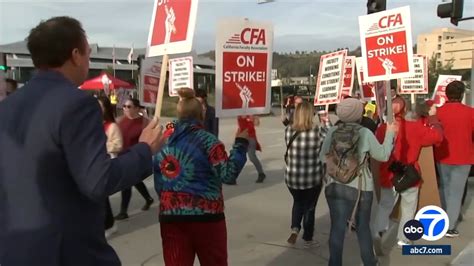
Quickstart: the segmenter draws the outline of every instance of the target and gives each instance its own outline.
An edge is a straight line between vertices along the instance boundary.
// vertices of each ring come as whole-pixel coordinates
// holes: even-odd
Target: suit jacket
[[[107,196],[136,184],[152,173],[152,153],[146,144],[138,144],[123,155],[111,160],[106,151],[106,138],[103,127],[101,111],[96,99],[85,94],[58,72],[50,71],[39,71],[26,86],[0,103],[0,266],[11,266],[102,265],[121,265],[115,251],[107,244],[104,234],[105,201]]]

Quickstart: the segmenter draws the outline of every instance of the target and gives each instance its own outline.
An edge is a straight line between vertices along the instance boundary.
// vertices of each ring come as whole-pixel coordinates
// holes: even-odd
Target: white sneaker
[[[105,231],[105,235],[106,239],[110,238],[112,235],[118,232],[118,228],[116,224],[113,225],[113,226]]]
[[[411,243],[407,241],[401,240],[400,239],[397,243],[398,247],[401,248],[406,245],[411,245]]]

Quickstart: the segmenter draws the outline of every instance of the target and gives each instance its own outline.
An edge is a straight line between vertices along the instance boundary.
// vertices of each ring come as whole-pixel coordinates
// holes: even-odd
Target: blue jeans
[[[457,221],[460,213],[462,197],[471,166],[472,165],[451,165],[439,163],[438,168],[440,176],[440,193],[441,203],[443,208],[447,213],[449,220],[449,230],[455,229],[457,225]]]
[[[313,240],[315,219],[315,210],[316,206],[321,190],[322,186],[317,186],[309,189],[300,190],[289,188],[289,190],[293,197],[292,219],[291,229],[297,229],[299,232],[301,228],[301,223],[303,220],[303,225],[304,231],[303,236],[303,240],[308,241]]]
[[[340,184],[332,183],[326,187],[325,192],[330,211],[331,225],[329,243],[330,257],[328,266],[338,266],[342,265],[343,249],[346,230],[357,198],[358,193],[357,189]],[[362,191],[355,218],[357,235],[359,244],[362,261],[365,266],[370,266],[378,264],[373,249],[372,235],[370,228],[370,219],[373,196],[373,191]]]
[[[247,154],[249,159],[254,165],[259,175],[264,173],[263,167],[262,167],[261,163],[256,154],[257,143],[255,139],[250,138],[248,141],[249,141],[249,144]]]

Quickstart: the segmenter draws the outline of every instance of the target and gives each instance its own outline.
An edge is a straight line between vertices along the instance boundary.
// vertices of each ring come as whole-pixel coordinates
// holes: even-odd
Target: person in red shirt
[[[238,122],[239,132],[240,132],[246,129],[248,130],[249,138],[248,156],[249,160],[253,163],[258,173],[258,177],[255,183],[262,183],[266,177],[261,163],[256,154],[256,150],[261,151],[261,147],[257,139],[255,126],[259,126],[260,122],[259,117],[251,115],[245,116],[238,116]],[[237,183],[233,182],[229,185],[234,185]]]
[[[418,163],[421,147],[435,145],[441,143],[443,136],[442,129],[440,123],[436,117],[436,107],[434,106],[430,109],[427,124],[421,119],[417,119],[413,121],[405,120],[406,105],[404,99],[398,96],[392,100],[392,105],[395,121],[399,128],[396,138],[394,148],[388,162],[381,163],[379,176],[381,189],[381,197],[377,209],[374,227],[375,238],[380,237],[381,233],[388,229],[389,221],[389,216],[393,208],[396,197],[396,193],[393,188],[392,181],[394,174],[389,170],[389,166],[395,162],[400,162],[405,165],[413,164],[420,173],[420,167]],[[404,236],[403,229],[406,222],[414,218],[418,201],[419,183],[400,193],[401,199],[401,217],[398,230],[398,245],[401,246],[409,244],[409,240]],[[376,132],[376,136],[379,142],[383,142],[386,129],[386,123],[380,125]]]
[[[118,120],[118,125],[123,135],[123,150],[126,150],[130,147],[138,143],[140,134],[144,128],[148,125],[149,120],[139,114],[141,105],[137,99],[131,99],[126,101],[123,107],[124,111],[124,116]],[[117,220],[123,220],[128,218],[128,208],[131,197],[131,188],[122,191],[122,199],[120,213],[114,218]],[[150,195],[144,183],[140,182],[134,186],[143,197],[146,202],[142,209],[144,211],[148,210],[154,201]]]
[[[474,146],[473,142],[474,122],[474,109],[461,103],[464,95],[465,87],[463,82],[459,81],[452,81],[446,88],[446,95],[448,100],[438,111],[438,116],[443,126],[445,133],[445,138],[439,147],[435,148],[435,157],[440,177],[440,191],[441,201],[443,208],[447,213],[449,218],[449,228],[446,237],[458,237],[459,233],[456,228],[461,206],[461,202],[464,188],[468,177],[471,166],[474,162]]]

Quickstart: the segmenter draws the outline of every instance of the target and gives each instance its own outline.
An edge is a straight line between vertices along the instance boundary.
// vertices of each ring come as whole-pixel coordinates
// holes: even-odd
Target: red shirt
[[[256,133],[253,116],[239,116],[238,119],[238,124],[239,128],[241,131],[247,129],[250,138],[256,139]]]
[[[140,135],[141,135],[142,131],[145,126],[145,122],[143,117],[139,116],[141,117],[139,117],[135,119],[130,119],[126,117],[123,117],[121,121],[118,124],[119,127],[121,131],[123,139],[123,150],[125,150],[129,148],[138,143]]]
[[[474,146],[473,142],[474,122],[474,109],[461,103],[455,102],[448,102],[437,110],[437,116],[441,122],[444,130],[445,137],[440,146],[435,149],[435,155],[436,161],[444,164],[457,165],[465,165],[474,164]]]
[[[434,145],[441,143],[443,137],[441,129],[425,124],[421,119],[417,121],[408,121],[398,118],[396,122],[399,122],[399,130],[395,140],[394,147],[388,162],[381,163],[380,168],[380,183],[382,187],[389,188],[393,187],[391,181],[393,177],[393,173],[388,168],[393,161],[399,161],[405,164],[414,164],[415,168],[420,171],[418,160],[422,147]],[[383,144],[386,130],[386,124],[381,124],[376,132],[376,136],[379,142]],[[429,118],[433,123],[438,122],[435,118]],[[420,184],[416,184],[417,187]]]
[[[254,139],[255,139],[256,143],[256,150],[261,151],[261,146],[258,141],[256,135],[256,131],[254,121],[254,116],[250,115],[246,116],[238,116],[238,122],[239,130],[242,131],[246,129],[248,130],[248,132],[249,138]]]

